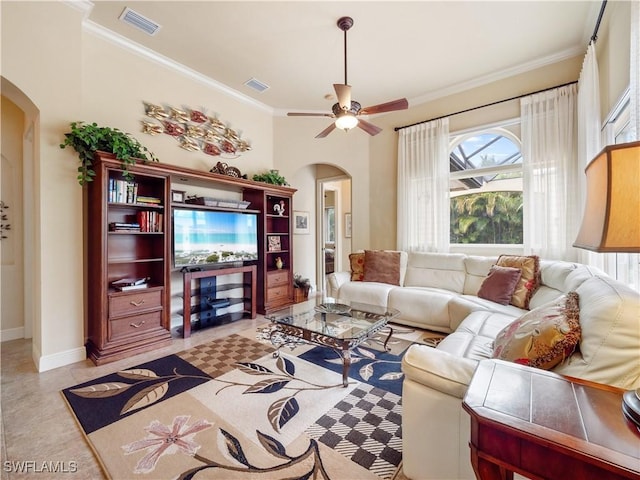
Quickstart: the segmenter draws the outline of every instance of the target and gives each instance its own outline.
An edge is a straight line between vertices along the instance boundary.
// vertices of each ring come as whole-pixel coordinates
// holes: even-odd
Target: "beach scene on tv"
[[[173,215],[173,235],[174,263],[176,267],[195,265],[201,265],[221,263],[225,262],[254,261],[258,259],[257,244],[257,219],[255,214],[181,209],[175,209]]]

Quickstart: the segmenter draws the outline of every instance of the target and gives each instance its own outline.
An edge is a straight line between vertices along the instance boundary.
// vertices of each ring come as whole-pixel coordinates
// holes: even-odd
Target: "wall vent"
[[[243,84],[253,89],[260,93],[266,90],[270,87],[264,83],[252,77]]]
[[[127,7],[123,11],[119,18],[122,21],[129,24],[138,29],[150,35],[155,35],[161,26],[155,22]]]

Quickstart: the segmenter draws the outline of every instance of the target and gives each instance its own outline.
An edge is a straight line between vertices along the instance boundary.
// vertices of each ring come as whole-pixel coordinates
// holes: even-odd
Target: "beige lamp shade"
[[[578,236],[573,246],[597,252],[640,252],[640,142],[633,142],[608,146],[599,153],[586,168],[587,186],[587,197],[584,216]]]

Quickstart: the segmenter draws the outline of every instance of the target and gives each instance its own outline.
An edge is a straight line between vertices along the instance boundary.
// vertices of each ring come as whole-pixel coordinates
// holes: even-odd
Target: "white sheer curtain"
[[[640,2],[634,0],[631,4],[631,24],[630,65],[630,101],[631,139],[640,140]]]
[[[448,155],[449,133],[449,124],[448,117],[402,129],[399,134],[398,157],[397,248],[401,250],[414,251],[448,251],[449,239],[449,162]]]
[[[584,214],[584,207],[586,200],[586,176],[584,172],[586,167],[602,148],[600,101],[600,92],[598,66],[594,41],[589,44],[583,63],[578,85],[578,160],[579,170],[580,213],[578,218],[582,219]],[[605,257],[601,254],[579,249],[577,253],[577,260],[582,263],[589,264],[605,270]]]
[[[572,247],[580,221],[581,205],[579,192],[576,113],[577,109],[577,86],[574,84],[525,97],[521,101],[521,117],[523,149],[524,211],[524,242],[525,252],[535,254],[547,259],[577,260],[577,249]]]

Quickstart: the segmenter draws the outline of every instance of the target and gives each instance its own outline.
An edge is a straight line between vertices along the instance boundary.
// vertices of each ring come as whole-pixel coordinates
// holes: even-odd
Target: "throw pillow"
[[[365,253],[353,253],[349,255],[351,271],[351,281],[362,281],[364,277],[364,265]]]
[[[517,307],[529,310],[529,302],[532,295],[539,285],[539,260],[538,256],[528,256],[500,255],[495,265],[507,267],[518,268],[521,270],[521,276],[511,298],[511,304]]]
[[[503,305],[509,305],[514,291],[521,276],[521,271],[519,268],[507,267],[502,267],[497,265],[493,265],[478,291],[477,296],[497,303]]]
[[[556,300],[528,312],[502,330],[495,339],[493,357],[533,367],[550,370],[572,354],[578,344],[581,334],[581,329],[579,321],[579,301],[577,292],[570,292]]]
[[[378,282],[396,285],[400,285],[400,252],[396,251],[379,251],[365,250],[364,269],[364,273],[363,280],[369,282]]]

